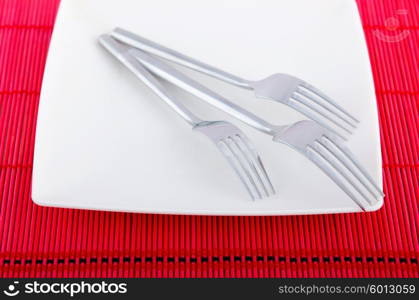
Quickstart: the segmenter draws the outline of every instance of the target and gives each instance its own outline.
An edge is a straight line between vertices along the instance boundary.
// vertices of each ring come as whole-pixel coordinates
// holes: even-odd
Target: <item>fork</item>
[[[102,35],[99,39],[100,43],[124,65],[130,70],[163,100],[176,112],[197,131],[208,137],[218,148],[230,164],[241,180],[253,200],[274,195],[275,191],[260,157],[254,146],[243,132],[231,123],[223,121],[204,121],[200,119],[191,112],[177,99],[169,94],[155,77],[151,74],[134,58],[129,53],[125,48],[108,35]]]
[[[342,140],[330,131],[313,121],[306,120],[282,126],[274,125],[233,103],[185,75],[162,61],[132,47],[129,52],[147,68],[153,73],[218,108],[262,132],[272,136],[274,142],[282,143],[298,151],[310,160],[324,172],[363,210],[367,210],[368,205],[374,205],[384,194],[348,148],[344,146]]]
[[[258,81],[253,81],[247,80],[221,70],[151,41],[137,35],[121,28],[115,28],[111,33],[112,37],[126,44],[152,54],[156,55],[223,81],[245,89],[253,90],[256,97],[276,101],[289,106],[346,140],[346,136],[329,126],[333,124],[337,126],[347,133],[351,134],[359,121],[345,110],[332,99],[320,90],[308,83],[296,77],[286,74],[277,73]]]

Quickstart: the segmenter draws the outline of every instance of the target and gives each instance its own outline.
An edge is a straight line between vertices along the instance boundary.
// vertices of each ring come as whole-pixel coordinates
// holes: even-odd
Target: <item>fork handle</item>
[[[130,54],[127,49],[117,42],[111,37],[108,35],[101,35],[99,38],[99,42],[125,66],[138,78],[142,81],[163,100],[177,113],[192,126],[202,122],[202,120],[200,119],[191,112],[176,98],[170,95],[157,79],[145,68],[141,64],[141,63]]]
[[[270,135],[274,135],[276,131],[276,127],[252,113],[233,103],[185,75],[162,61],[145,53],[135,48],[132,48],[128,51],[143,64],[148,69],[153,73],[205,101],[211,105],[227,113],[260,131]]]
[[[250,82],[246,80],[229,73],[187,56],[181,53],[144,38],[121,28],[116,28],[112,31],[111,36],[120,41],[130,46],[161,57],[173,62],[218,79],[227,83],[229,83],[242,88],[251,89]]]

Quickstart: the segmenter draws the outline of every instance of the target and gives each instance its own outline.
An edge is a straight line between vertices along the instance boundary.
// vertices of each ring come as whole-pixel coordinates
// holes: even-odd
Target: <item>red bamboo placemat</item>
[[[418,207],[419,179],[418,34],[418,3],[414,0],[358,0],[373,69],[379,111],[383,161],[385,204],[379,212],[356,214],[276,217],[220,217],[160,215],[104,212],[40,207],[31,202],[30,194],[35,126],[42,78],[49,42],[59,1],[55,0],[24,1],[20,0],[0,0],[0,277],[325,277],[419,277]]]

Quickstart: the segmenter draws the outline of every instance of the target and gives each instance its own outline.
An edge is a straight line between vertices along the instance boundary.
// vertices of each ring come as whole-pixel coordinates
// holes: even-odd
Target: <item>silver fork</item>
[[[289,106],[343,138],[347,138],[329,125],[333,124],[350,134],[357,125],[359,121],[345,110],[332,99],[318,89],[303,80],[287,74],[274,74],[264,79],[257,81],[253,81],[247,80],[221,70],[151,41],[126,30],[119,28],[115,28],[111,34],[116,39],[126,44],[144,51],[161,57],[226,82],[242,88],[253,90],[258,98],[268,99],[282,103]]]
[[[305,120],[283,126],[273,125],[226,99],[158,59],[147,54],[137,49],[132,48],[128,51],[153,73],[204,100],[210,104],[226,112],[260,131],[273,136],[273,141],[285,144],[300,152],[314,163],[322,170],[356,203],[365,211],[368,205],[373,205],[383,194],[380,189],[366,171],[356,159],[349,149],[344,146],[340,138],[314,121]]]
[[[134,58],[129,53],[125,48],[108,35],[102,35],[99,39],[100,43],[124,65],[130,70],[185,120],[196,130],[207,136],[218,148],[231,165],[248,191],[253,200],[271,196],[276,193],[270,180],[260,157],[252,143],[242,131],[232,124],[224,121],[203,121],[197,117],[191,112],[177,99],[169,94],[155,77],[151,74]]]

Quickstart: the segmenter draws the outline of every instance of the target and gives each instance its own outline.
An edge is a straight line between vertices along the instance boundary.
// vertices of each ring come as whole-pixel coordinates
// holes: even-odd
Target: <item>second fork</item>
[[[314,121],[305,120],[281,126],[272,124],[239,106],[180,72],[159,59],[133,48],[128,51],[148,69],[153,73],[203,100],[260,131],[273,137],[274,142],[283,143],[304,155],[315,164],[328,176],[360,207],[365,210],[370,206],[374,206],[378,199],[383,196],[382,192],[355,157],[343,144],[340,138]]]
[[[346,134],[351,134],[356,127],[359,121],[334,100],[319,89],[299,78],[287,74],[279,73],[274,74],[263,79],[254,81],[241,78],[237,76],[214,67],[149,40],[131,32],[121,28],[116,28],[110,33],[114,38],[130,46],[151,54],[156,55],[184,66],[241,88],[253,90],[256,97],[263,99],[267,99],[287,105],[297,111],[338,135],[342,138],[346,140]],[[335,128],[341,128],[337,131]]]
[[[244,185],[253,200],[271,196],[276,193],[260,157],[252,143],[242,131],[231,123],[224,121],[204,121],[200,119],[191,112],[177,99],[168,93],[166,91],[157,79],[147,70],[121,45],[108,35],[102,35],[99,39],[100,43],[123,64],[130,70],[186,121],[197,131],[208,137],[217,147],[228,161]]]

